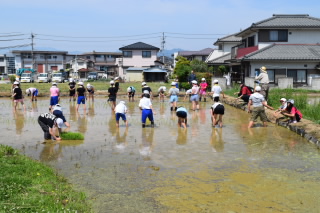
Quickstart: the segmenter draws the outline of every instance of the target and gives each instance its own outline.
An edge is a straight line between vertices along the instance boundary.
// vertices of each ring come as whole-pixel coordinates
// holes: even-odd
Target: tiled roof
[[[221,56],[213,59],[207,62],[209,64],[222,64],[226,63],[225,60],[230,60],[231,58],[231,53],[227,53],[227,54]]]
[[[119,50],[160,50],[160,48],[153,46],[142,42],[138,42],[136,43],[122,47],[123,48],[119,48]]]
[[[183,56],[191,56],[193,55],[198,56],[202,56],[202,55],[206,56],[210,54],[214,49],[210,48],[205,48],[205,49],[198,51],[180,51],[179,50],[178,55]]]
[[[213,44],[216,45],[219,43],[226,42],[231,42],[229,43],[234,42],[241,42],[242,38],[237,36],[234,36],[237,34],[233,34],[226,36],[222,38],[217,39],[217,41]]]
[[[269,46],[249,54],[242,59],[246,61],[265,60],[306,60],[310,61],[311,60],[315,60],[319,61],[320,59],[320,45],[318,44],[274,44]]]

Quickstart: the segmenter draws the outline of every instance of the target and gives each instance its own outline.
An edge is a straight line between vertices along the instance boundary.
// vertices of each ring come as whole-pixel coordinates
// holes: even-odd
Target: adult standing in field
[[[42,113],[38,118],[38,123],[42,129],[44,133],[44,139],[46,140],[50,140],[51,138],[54,140],[60,141],[61,139],[59,136],[59,132],[61,131],[56,131],[57,129],[62,128],[63,122],[63,120],[50,113]],[[56,136],[56,133],[58,133],[58,136]]]
[[[206,92],[208,85],[205,78],[203,78],[201,79],[200,88],[200,96],[199,101],[201,102],[202,97],[204,98],[204,102],[206,102]]]
[[[95,92],[94,86],[89,83],[88,83],[86,87],[87,87],[88,96],[89,102],[91,97],[93,103],[94,99],[94,90]]]
[[[79,82],[78,85],[78,87],[76,91],[77,91],[77,104],[76,111],[78,111],[80,104],[83,104],[83,108],[85,112],[86,110],[86,106],[85,102],[87,98],[86,95],[86,89],[84,87],[83,82]]]
[[[59,103],[60,90],[59,89],[56,82],[54,82],[53,81],[52,86],[50,89],[50,97],[51,95],[50,102],[50,106],[49,110],[51,111],[52,107]]]
[[[143,95],[145,90],[147,90],[148,91],[151,98],[151,100],[153,96],[152,95],[152,91],[150,87],[148,86],[146,82],[142,82],[142,95]]]
[[[31,88],[33,87],[26,89],[26,94],[29,96],[31,96],[31,101],[37,101],[38,91],[38,89],[36,88]]]
[[[256,79],[254,80],[258,80],[262,90],[261,91],[261,95],[263,95],[266,101],[268,100],[269,84],[269,78],[267,72],[267,68],[264,66],[263,65],[260,69],[260,74],[254,78]]]
[[[119,91],[120,87],[120,78],[119,77],[115,77],[114,81],[115,83],[115,88],[117,89],[117,93]]]
[[[19,86],[19,82],[14,82],[14,84],[13,95],[12,95],[14,103],[14,111],[16,111],[17,105],[19,103],[21,103],[22,106],[25,112],[26,109],[24,103],[24,101],[22,91],[20,87]]]
[[[112,110],[114,110],[116,106],[116,101],[118,89],[115,87],[115,83],[112,79],[112,81],[110,81],[110,87],[108,89],[108,98],[109,96],[108,102],[109,100],[112,104]]]
[[[168,94],[169,92],[171,107],[171,111],[175,110],[176,112],[177,110],[177,105],[179,90],[180,89],[176,88],[176,82],[172,82],[171,85],[171,89],[170,87]]]
[[[215,79],[214,82],[214,86],[212,88],[212,94],[214,101],[215,102],[219,102],[220,98],[220,94],[224,95],[223,96],[223,98],[225,98],[224,94],[221,87],[220,87],[218,83],[219,83],[217,79]]]
[[[265,107],[266,107],[273,110],[274,109],[270,106],[268,106],[263,95],[259,93],[261,92],[261,86],[256,86],[255,91],[250,97],[249,99],[248,106],[248,114],[249,112],[250,114],[251,110],[250,108],[252,104],[252,112],[251,118],[249,123],[248,128],[251,128],[256,121],[259,116],[263,124],[266,128],[268,119],[265,112]]]
[[[134,101],[135,89],[135,87],[131,86],[130,85],[127,89],[127,93],[129,101],[130,103],[130,101]]]
[[[188,77],[188,81],[190,85],[192,85],[192,81],[195,81],[196,80],[196,76],[193,70],[192,70],[189,76]]]
[[[75,95],[76,97],[76,84],[74,80],[74,79],[71,78],[69,84],[68,83],[69,87],[69,100],[70,102],[72,97],[74,102],[76,100]]]
[[[193,86],[192,85],[191,94],[190,100],[192,103],[192,107],[193,111],[198,110],[199,110],[199,91],[200,89],[198,85],[197,86],[197,82],[198,81],[194,80],[191,82]]]

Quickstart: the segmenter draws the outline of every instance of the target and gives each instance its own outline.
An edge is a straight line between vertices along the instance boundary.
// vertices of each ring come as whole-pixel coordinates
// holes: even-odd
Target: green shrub
[[[83,134],[79,133],[71,132],[62,132],[61,135],[60,134],[62,140],[83,140],[84,138]]]
[[[14,83],[15,79],[16,79],[15,75],[10,75],[9,78],[10,82],[13,83]]]

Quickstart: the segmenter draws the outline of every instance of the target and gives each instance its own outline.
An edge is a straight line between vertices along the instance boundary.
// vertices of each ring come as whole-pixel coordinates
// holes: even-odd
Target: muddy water
[[[212,128],[208,110],[209,104],[202,103],[200,111],[190,112],[187,130],[177,129],[177,118],[169,112],[169,104],[154,102],[156,127],[142,129],[140,122],[140,111],[137,106],[138,102],[128,104],[128,119],[130,124],[129,129],[122,125],[119,130],[115,128],[115,118],[104,98],[99,98],[87,105],[88,109],[85,114],[82,109],[76,113],[74,104],[70,104],[66,98],[61,101],[66,118],[71,124],[71,131],[81,132],[86,136],[84,141],[63,141],[57,144],[43,144],[43,134],[37,123],[39,113],[48,111],[48,99],[42,99],[35,103],[27,102],[28,110],[25,114],[20,110],[13,114],[10,99],[0,99],[1,113],[0,127],[2,136],[1,143],[17,148],[27,155],[51,165],[55,168],[80,190],[85,191],[96,212],[319,212],[320,178],[320,155],[316,147],[295,134],[283,128],[272,125],[266,128],[256,127],[250,131],[246,128],[249,118],[249,114],[227,106],[223,128]],[[189,102],[182,103],[189,109]]]

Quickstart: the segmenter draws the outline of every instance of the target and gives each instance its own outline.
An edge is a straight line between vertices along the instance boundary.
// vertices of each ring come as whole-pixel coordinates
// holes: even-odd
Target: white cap
[[[83,85],[83,82],[78,82],[78,85]]]
[[[112,80],[111,79],[110,84],[114,84],[116,83]]]
[[[294,100],[292,99],[290,99],[286,102],[289,103],[294,104]]]
[[[120,101],[120,104],[125,104],[125,101]]]
[[[62,108],[60,104],[56,104],[53,109],[53,111],[57,110],[62,111]]]
[[[19,82],[16,81],[12,84],[19,85]]]
[[[72,82],[73,82],[73,78],[70,78],[69,81]]]
[[[207,79],[203,78],[200,80],[204,81]]]
[[[119,78],[120,77],[115,77],[114,80],[118,80]]]
[[[87,87],[90,87],[91,86],[89,82],[87,85]]]
[[[26,89],[26,94],[30,94],[30,90],[28,89]]]
[[[144,90],[143,93],[145,94],[149,94],[149,91],[148,90]]]
[[[196,80],[192,80],[191,83],[193,84],[197,84],[197,81]]]
[[[218,83],[219,82],[216,78],[214,81],[214,83]]]
[[[285,98],[281,98],[280,101],[286,102],[287,100]]]
[[[261,91],[261,87],[260,86],[256,86],[255,89],[255,91]]]
[[[146,85],[146,82],[142,82],[142,86]]]
[[[131,92],[132,91],[131,87],[128,87],[127,90],[127,92]]]
[[[171,84],[172,86],[176,86],[176,82],[172,82]]]
[[[52,82],[52,85],[57,85],[57,83],[56,82]]]
[[[58,128],[62,128],[64,124],[63,120],[61,118],[57,118],[56,121]]]

